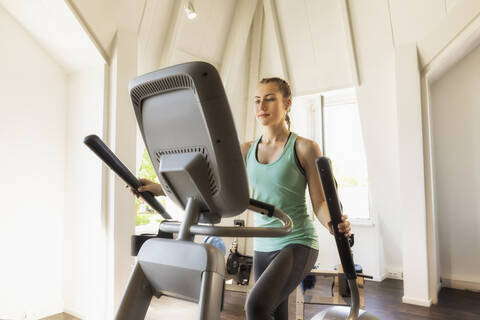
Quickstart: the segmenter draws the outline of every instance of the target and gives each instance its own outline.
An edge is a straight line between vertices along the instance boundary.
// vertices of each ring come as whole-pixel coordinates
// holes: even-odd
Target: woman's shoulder
[[[248,152],[252,145],[255,141],[256,140],[252,140],[252,141],[245,142],[240,145],[241,147],[241,151],[244,159],[246,159]]]
[[[242,143],[241,144],[242,153],[245,149],[248,153],[248,150],[251,148],[252,144],[256,141],[254,140],[250,141]]]
[[[321,150],[317,142],[314,141],[310,139],[297,135],[295,146],[298,157],[303,159],[308,158],[313,156],[316,157],[320,157],[322,154]]]

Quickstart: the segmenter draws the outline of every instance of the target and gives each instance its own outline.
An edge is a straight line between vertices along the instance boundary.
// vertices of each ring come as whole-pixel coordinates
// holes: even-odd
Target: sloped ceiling
[[[72,72],[81,68],[104,62],[94,45],[67,5],[62,1],[36,0],[0,0],[0,4],[28,31],[31,35],[63,68],[67,72]],[[19,60],[23,57],[28,57],[28,52],[26,56],[19,55]]]
[[[349,62],[347,43],[349,39],[344,25],[341,1],[335,0],[304,0],[300,1],[278,0],[276,2],[280,27],[286,53],[286,58],[291,81],[294,86],[297,95],[335,89],[354,85]],[[266,22],[271,23],[267,18]]]
[[[347,48],[348,35],[345,30],[343,10],[338,0],[303,0],[299,1],[281,0],[258,0],[263,6],[257,7],[264,12],[259,78],[274,75],[288,78],[297,94],[305,94],[321,90],[334,89],[354,85]],[[139,52],[141,72],[151,71],[161,66],[195,60],[202,60],[214,64],[217,68],[221,69],[228,39],[231,46],[236,44],[227,38],[233,22],[242,12],[237,9],[238,5],[237,1],[245,1],[258,2],[254,0],[201,0],[191,1],[199,17],[193,20],[188,20],[182,6],[189,1],[157,0],[145,0],[145,11],[139,31]],[[244,16],[251,21],[252,16]]]
[[[86,23],[92,31],[96,39],[105,52],[109,53],[109,49],[116,32],[119,22],[121,14],[121,10],[124,0],[100,0],[102,1],[94,0],[64,0],[73,6],[80,16],[84,19]]]
[[[349,23],[352,19],[349,7],[358,0],[153,0],[0,0],[10,12],[24,12],[13,15],[19,20],[21,15],[28,16],[34,23],[21,22],[34,36],[41,29],[48,31],[36,36],[48,51],[63,47],[79,50],[83,42],[74,39],[79,39],[71,29],[55,30],[55,23],[60,19],[76,21],[70,17],[65,19],[55,9],[67,2],[90,32],[95,43],[102,48],[108,61],[112,42],[119,27],[125,25],[138,32],[139,74],[167,65],[194,60],[208,61],[233,78],[245,73],[239,73],[241,55],[248,54],[247,67],[253,63],[250,47],[254,38],[260,38],[260,54],[257,78],[274,75],[284,77],[291,82],[295,95],[301,95],[357,85],[358,67],[355,58],[356,44],[352,41],[355,30],[349,30]],[[431,29],[462,1],[458,0],[386,0],[390,25],[393,46],[421,38],[429,33]],[[191,1],[199,16],[193,20],[188,20],[183,7]],[[258,35],[253,35],[251,27],[255,10],[263,15],[260,28],[255,29]],[[56,54],[61,61],[70,55],[65,50]],[[42,15],[48,17],[45,23],[38,23],[37,17]],[[62,38],[55,38],[54,34],[64,34]],[[385,5],[385,0],[374,0]],[[79,55],[87,58],[91,54]],[[74,68],[74,62],[67,68]],[[250,82],[255,82],[251,74]],[[62,62],[67,65],[71,62]]]
[[[146,58],[145,63],[151,70],[165,65],[201,59],[221,68],[225,53],[236,42],[229,39],[233,21],[243,18],[238,15],[245,15],[244,19],[253,20],[246,13],[237,10],[240,1],[262,4],[256,10],[262,10],[263,16],[261,31],[261,52],[258,78],[270,76],[281,76],[290,81],[296,95],[300,95],[354,86],[358,83],[358,70],[353,39],[354,30],[350,30],[349,24],[352,18],[349,8],[353,0],[191,0],[199,16],[194,20],[188,20],[182,9],[188,0],[144,0],[146,11],[141,27],[139,49]],[[425,36],[460,0],[387,0],[388,9],[385,13],[392,35],[392,46],[415,40]],[[254,35],[250,34],[249,44]]]
[[[190,56],[202,58],[218,67],[221,65],[227,37],[233,17],[235,5],[235,1],[229,0],[205,0],[203,1],[195,1],[195,8],[198,13],[198,17],[193,20],[187,19],[185,14],[181,14],[181,25],[175,47],[176,53],[173,62],[177,59],[182,60],[181,56]]]
[[[155,70],[159,67],[163,49],[169,27],[170,24],[175,23],[172,13],[174,6],[174,0],[154,1],[150,1],[146,0],[144,3],[143,14],[139,28],[138,35],[138,72],[141,74]]]
[[[162,66],[196,60],[206,61],[220,68],[221,66],[228,34],[232,23],[236,0],[203,0],[191,1],[198,15],[196,19],[189,20],[184,11],[184,5],[189,1],[167,0],[145,0],[145,12],[141,23],[138,40],[139,56],[145,60],[139,61],[142,71],[150,71]]]
[[[402,1],[390,1],[390,12],[394,44],[397,45],[408,42],[413,40],[411,35],[415,35],[419,39],[423,39],[433,27],[439,23],[447,14],[446,1],[430,0],[424,0],[420,1],[416,0],[404,0]],[[450,7],[455,4],[450,1]]]

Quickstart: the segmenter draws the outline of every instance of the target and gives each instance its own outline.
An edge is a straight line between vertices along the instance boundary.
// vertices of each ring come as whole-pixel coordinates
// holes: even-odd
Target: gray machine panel
[[[222,279],[225,272],[225,266],[224,257],[217,248],[209,244],[202,244],[186,241],[175,241],[167,239],[155,238],[145,242],[138,254],[137,259],[148,281],[156,293],[174,293],[173,295],[182,297],[189,300],[198,301],[200,297],[201,281],[202,277],[205,272],[211,272],[219,275]]]
[[[203,222],[218,222],[218,220],[210,217],[230,217],[240,214],[247,208],[249,201],[248,184],[243,160],[233,119],[221,80],[215,68],[208,63],[194,62],[163,69],[141,76],[130,82],[130,93],[137,120],[153,164],[158,173],[161,157],[165,155],[182,155],[188,153],[200,153],[205,159],[208,169],[208,190],[202,190],[203,197],[208,192],[210,199],[205,199],[205,204],[214,215],[203,214],[199,220]],[[169,189],[182,188],[178,186],[168,186],[167,181],[160,180],[163,188],[171,198],[184,208],[188,199],[168,194]],[[203,200],[200,194],[196,200]]]

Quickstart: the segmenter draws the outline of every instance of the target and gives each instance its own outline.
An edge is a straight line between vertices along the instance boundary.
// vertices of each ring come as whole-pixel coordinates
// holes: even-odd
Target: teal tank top
[[[261,137],[254,142],[248,152],[246,159],[246,166],[250,191],[250,197],[257,200],[268,203],[282,210],[289,215],[293,222],[293,229],[291,233],[283,237],[265,238],[254,238],[254,251],[268,252],[280,250],[289,244],[302,244],[318,250],[318,238],[312,221],[307,212],[306,200],[305,195],[307,183],[305,175],[300,171],[295,159],[294,148],[297,135],[292,132],[289,137],[279,158],[270,164],[263,164],[257,161],[257,148]],[[279,220],[258,213],[254,213],[254,225],[257,227],[277,227],[282,225]]]

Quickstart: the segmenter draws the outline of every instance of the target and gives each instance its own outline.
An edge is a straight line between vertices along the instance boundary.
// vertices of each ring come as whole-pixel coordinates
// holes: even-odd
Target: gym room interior
[[[354,233],[353,257],[365,275],[361,306],[381,319],[479,319],[480,311],[480,124],[480,0],[39,0],[0,0],[0,135],[1,155],[0,292],[0,319],[113,319],[135,262],[131,252],[131,235],[147,232],[156,233],[162,218],[135,196],[83,143],[84,137],[96,133],[137,177],[152,177],[152,168],[135,118],[128,90],[129,81],[140,75],[180,63],[196,61],[208,62],[218,70],[227,96],[240,143],[260,138],[261,130],[254,113],[254,90],[262,77],[281,77],[290,83],[292,90],[292,131],[316,142],[337,167],[338,192]],[[328,305],[306,303],[316,296],[333,294],[332,283],[339,278],[318,276],[315,288],[305,291],[299,318],[299,289],[289,296],[289,319],[310,319]],[[153,299],[145,319],[197,319],[197,304],[166,296]],[[318,235],[319,251],[316,266],[327,273],[340,263],[334,237],[315,219],[308,196],[307,205]],[[247,285],[226,283],[221,320],[246,319],[244,305],[254,280]],[[221,225],[233,227],[236,219],[248,226],[253,225],[253,213],[247,210],[239,216],[223,219]],[[235,241],[242,255],[253,255],[253,238],[239,238]],[[157,198],[175,219],[182,220],[182,211],[166,197]],[[234,238],[225,237],[226,259]],[[204,236],[196,236],[195,242],[203,242]]]

